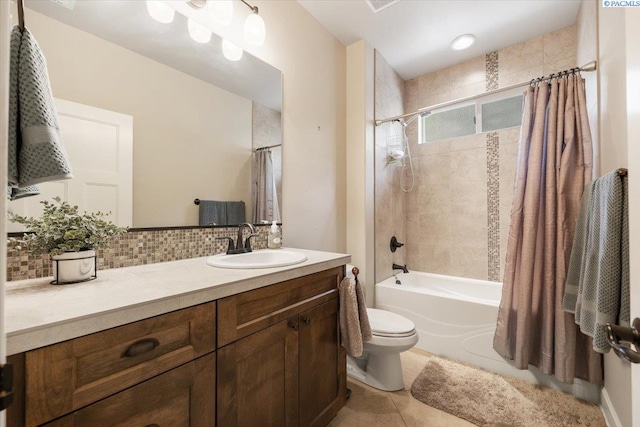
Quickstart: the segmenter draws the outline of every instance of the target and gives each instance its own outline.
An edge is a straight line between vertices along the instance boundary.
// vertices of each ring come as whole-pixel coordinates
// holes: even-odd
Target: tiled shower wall
[[[237,227],[223,227],[219,228],[198,228],[162,229],[142,231],[131,231],[115,238],[111,248],[98,250],[98,271],[107,269],[133,266],[207,256],[226,252],[227,242],[215,239],[219,237],[231,237],[235,239],[237,235]],[[47,277],[53,275],[51,261],[49,255],[34,256],[24,251],[17,250],[15,243],[9,243],[7,258],[7,281]],[[268,226],[257,226],[257,230],[260,236],[252,238],[252,248],[257,249],[263,249],[267,247]],[[249,234],[246,228],[244,238]]]
[[[386,142],[388,127],[384,125],[375,128],[375,165],[374,169],[375,185],[375,275],[376,281],[392,276],[392,263],[405,264],[403,247],[394,254],[390,253],[389,244],[391,238],[394,234],[401,243],[406,241],[405,207],[406,199],[400,187],[400,177],[395,166],[387,166]],[[404,81],[377,51],[375,57],[375,117],[390,117],[403,114],[403,105]]]
[[[418,144],[417,119],[407,127],[415,172],[416,186],[411,192],[403,194],[395,182],[399,175],[388,167],[384,169],[393,176],[385,180],[376,175],[376,208],[391,198],[402,194],[405,202],[404,221],[395,216],[396,223],[406,227],[406,244],[399,260],[407,263],[409,269],[477,279],[501,281],[504,268],[519,132],[519,127],[488,133]],[[510,85],[576,66],[576,25],[443,69],[406,81],[403,90],[403,111],[384,115],[378,114],[378,101],[376,105],[376,118],[382,118]],[[388,262],[388,248],[376,246],[376,282],[390,275],[377,267],[380,262]],[[405,229],[380,226],[386,219],[381,220],[376,209],[376,241],[388,239],[394,231]],[[380,59],[376,64],[376,102],[381,92],[388,99],[393,99],[388,84],[381,90],[378,86],[382,58],[378,55]],[[384,145],[386,130],[386,124],[376,129],[376,155],[387,155],[380,147]],[[376,174],[384,162],[376,156]]]

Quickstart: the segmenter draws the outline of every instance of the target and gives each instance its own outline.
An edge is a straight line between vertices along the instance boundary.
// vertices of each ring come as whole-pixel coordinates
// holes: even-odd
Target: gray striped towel
[[[575,314],[575,321],[583,333],[594,338],[593,349],[600,353],[607,353],[610,347],[606,339],[605,323],[629,325],[630,318],[628,204],[627,195],[627,178],[618,176],[617,172],[611,172],[592,182],[586,189],[582,201],[570,261],[563,302],[564,309]]]
[[[32,34],[25,28],[22,32],[17,26],[12,29],[11,40],[9,114],[8,181],[11,188],[22,189],[33,186],[39,183],[73,178],[70,165],[61,139],[56,110],[50,86],[45,58]],[[25,191],[12,191],[13,195],[37,194],[32,187]]]

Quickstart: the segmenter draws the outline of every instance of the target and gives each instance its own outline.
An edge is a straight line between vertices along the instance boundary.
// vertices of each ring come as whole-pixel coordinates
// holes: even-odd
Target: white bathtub
[[[458,360],[495,372],[520,378],[570,393],[587,400],[598,402],[600,395],[599,387],[577,380],[573,386],[565,385],[533,368],[526,370],[517,370],[511,362],[504,359],[493,350],[493,340],[502,288],[502,284],[493,282],[418,272],[411,272],[407,274],[402,273],[376,284],[375,295],[376,307],[403,315],[413,321],[419,334],[418,348],[428,352]],[[396,284],[396,277],[400,280],[401,284]]]

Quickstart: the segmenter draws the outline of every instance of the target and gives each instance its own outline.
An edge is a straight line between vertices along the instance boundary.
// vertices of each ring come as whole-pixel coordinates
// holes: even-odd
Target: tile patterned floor
[[[453,427],[474,427],[474,425],[464,420],[424,404],[412,397],[409,391],[412,383],[421,371],[430,355],[419,350],[414,349],[401,354],[405,390],[394,392],[384,392],[348,378],[348,387],[352,390],[352,394],[346,405],[329,425],[329,427]]]

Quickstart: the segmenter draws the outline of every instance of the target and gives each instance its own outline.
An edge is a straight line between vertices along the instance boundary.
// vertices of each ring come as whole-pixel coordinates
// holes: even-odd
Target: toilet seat
[[[375,336],[393,338],[399,338],[408,337],[416,334],[414,323],[408,319],[395,313],[384,310],[375,309],[371,308],[367,308],[367,311],[373,335]]]

